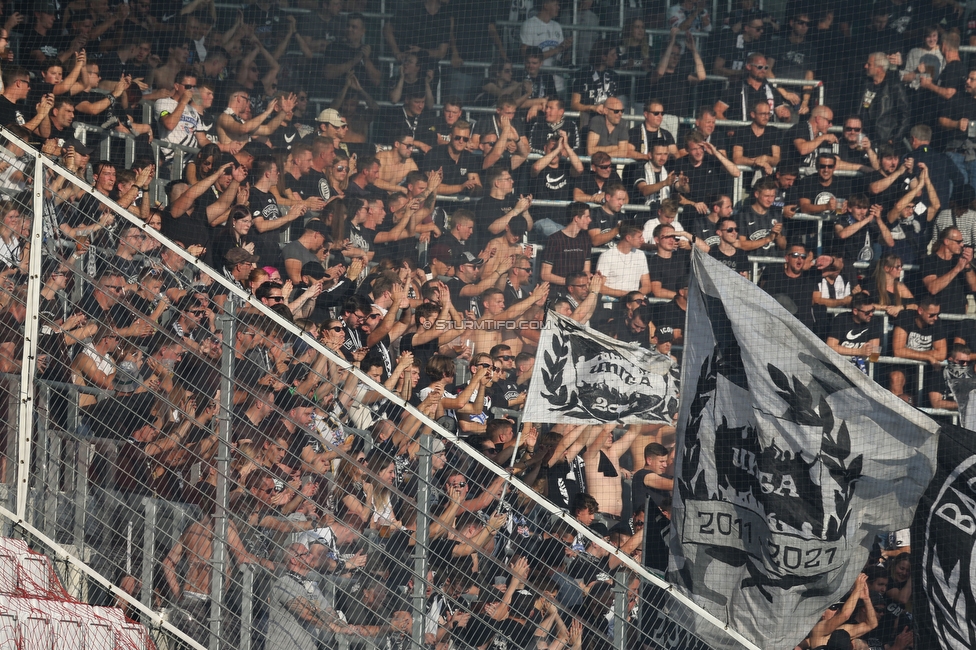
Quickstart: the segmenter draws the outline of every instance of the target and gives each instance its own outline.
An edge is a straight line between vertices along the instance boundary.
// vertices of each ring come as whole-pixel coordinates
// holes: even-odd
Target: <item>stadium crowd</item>
[[[366,0],[298,0],[291,14],[280,0],[259,0],[220,20],[213,0],[3,4],[0,121],[8,135],[0,152],[1,372],[20,371],[34,190],[43,184],[44,225],[39,376],[51,383],[51,421],[77,435],[117,441],[116,453],[101,455],[92,479],[103,489],[196,504],[203,512],[162,559],[153,591],[188,634],[207,644],[222,347],[234,350],[229,550],[234,564],[262,565],[252,648],[330,648],[339,634],[394,648],[409,644],[412,547],[416,542],[418,484],[429,481],[433,490],[429,550],[432,573],[423,638],[430,647],[607,648],[612,638],[612,578],[621,561],[546,514],[485,467],[508,467],[549,501],[652,570],[666,569],[674,430],[668,426],[551,426],[520,422],[546,309],[680,360],[691,248],[697,247],[767,290],[838,352],[866,371],[879,354],[925,362],[926,407],[955,409],[940,364],[967,363],[976,338],[974,320],[942,322],[939,314],[965,314],[976,285],[976,70],[969,73],[958,48],[976,37],[959,4],[948,0],[792,1],[778,18],[743,0],[727,17],[712,17],[702,0],[683,0],[668,8],[630,1],[621,33],[573,32],[566,24],[613,25],[620,5],[592,2],[487,3],[403,2],[381,26]],[[911,648],[910,580],[905,554],[877,553],[845,601],[828,610],[803,647]],[[473,460],[308,344],[313,338],[427,415],[458,431],[483,457]],[[898,396],[914,401],[919,377],[912,366],[897,365],[874,374]],[[305,332],[297,338],[212,278],[214,272]],[[110,131],[128,135],[136,153],[130,169],[119,139],[100,160],[92,143]],[[36,148],[62,168],[34,179],[33,159],[17,142]],[[432,452],[433,475],[421,477],[418,457],[424,437]],[[200,263],[194,264],[159,242],[150,231],[162,233]],[[227,606],[226,643],[235,644],[237,609]],[[652,50],[645,27],[671,30]],[[665,127],[666,115],[694,119],[687,129]],[[638,611],[637,578],[629,575],[634,625]],[[232,337],[219,326],[227,312],[235,317]],[[99,198],[110,198],[132,214],[118,215]],[[891,333],[881,331],[880,311],[893,320]],[[310,110],[310,97],[327,98],[321,111]],[[749,256],[784,258],[754,266]],[[636,633],[631,647],[653,647]]]

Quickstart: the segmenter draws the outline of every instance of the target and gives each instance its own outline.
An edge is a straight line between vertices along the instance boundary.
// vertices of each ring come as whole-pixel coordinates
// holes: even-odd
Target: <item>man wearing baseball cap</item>
[[[340,116],[339,112],[335,109],[329,108],[320,112],[315,121],[318,123],[318,135],[341,139],[346,135],[348,127],[346,120]]]

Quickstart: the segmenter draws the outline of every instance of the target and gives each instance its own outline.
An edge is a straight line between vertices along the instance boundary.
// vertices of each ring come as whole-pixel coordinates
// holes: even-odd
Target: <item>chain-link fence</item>
[[[581,467],[569,467],[583,447],[614,439],[613,426],[538,427],[489,411],[483,395],[513,359],[479,355],[462,364],[415,337],[428,331],[397,311],[412,299],[398,287],[388,310],[355,297],[363,267],[353,265],[323,282],[246,292],[254,264],[247,249],[233,249],[219,271],[202,262],[203,252],[162,237],[154,226],[99,193],[97,178],[109,168],[96,165],[95,188],[24,146],[21,163],[28,189],[3,205],[3,237],[10,259],[3,278],[0,360],[2,367],[4,534],[23,536],[50,554],[71,597],[98,606],[120,606],[129,618],[149,626],[159,647],[243,648],[394,647],[655,647],[672,643],[708,645],[696,638],[700,626],[723,626],[666,589],[659,557],[668,530],[667,509],[631,502],[629,486],[618,480],[619,510],[599,506],[583,491]],[[388,332],[408,327],[414,350],[387,348]],[[639,427],[616,431],[617,445],[635,448]],[[744,645],[729,632],[725,647]],[[326,315],[302,319],[315,308]],[[454,337],[435,331],[447,344]]]

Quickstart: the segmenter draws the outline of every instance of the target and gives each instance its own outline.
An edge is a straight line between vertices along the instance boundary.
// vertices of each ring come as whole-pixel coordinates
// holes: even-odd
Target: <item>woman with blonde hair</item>
[[[913,295],[906,285],[900,279],[903,265],[900,257],[889,252],[881,258],[875,270],[875,287],[874,296],[876,306],[884,309],[891,318],[897,317],[905,308],[915,308]]]

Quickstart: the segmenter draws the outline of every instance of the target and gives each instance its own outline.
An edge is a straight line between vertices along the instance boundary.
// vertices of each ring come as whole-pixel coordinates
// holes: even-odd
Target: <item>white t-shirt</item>
[[[641,276],[649,274],[646,255],[642,250],[634,249],[626,255],[620,252],[619,247],[613,247],[600,255],[597,265],[597,272],[602,273],[606,279],[605,285],[612,289],[626,291],[639,291]]]
[[[523,22],[520,32],[520,40],[523,45],[532,46],[537,46],[544,52],[552,49],[563,43],[564,37],[561,25],[555,20],[551,20],[547,23],[540,20],[536,15]],[[543,60],[543,67],[553,67],[559,65],[561,54]],[[562,92],[564,81],[561,75],[553,75],[557,91]]]
[[[166,130],[161,121],[161,117],[174,113],[178,105],[177,100],[168,97],[158,99],[154,105],[154,113],[158,122],[161,139],[172,143],[190,147],[197,146],[195,133],[199,128],[201,120],[199,113],[189,104],[185,107],[178,123],[173,130]]]

